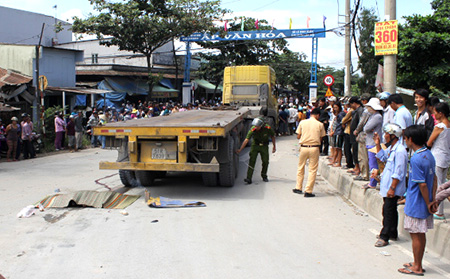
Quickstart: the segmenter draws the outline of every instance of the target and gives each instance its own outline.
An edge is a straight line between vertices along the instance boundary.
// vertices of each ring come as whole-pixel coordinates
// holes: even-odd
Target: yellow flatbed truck
[[[118,148],[118,158],[116,162],[100,162],[100,169],[118,169],[121,180],[125,186],[151,186],[156,178],[162,178],[167,171],[188,172],[201,172],[204,183],[209,186],[221,185],[227,187],[232,187],[238,172],[239,157],[235,152],[240,146],[242,133],[244,133],[244,122],[251,112],[248,107],[242,107],[238,109],[216,110],[195,110],[179,112],[166,116],[130,120],[122,122],[109,123],[105,125],[94,128],[94,135],[106,136],[106,147]]]
[[[179,112],[167,116],[130,120],[123,122],[109,123],[103,126],[94,128],[94,135],[106,136],[106,147],[118,148],[118,158],[116,162],[100,162],[100,169],[118,169],[122,183],[126,186],[151,186],[156,178],[161,178],[169,171],[201,172],[204,184],[208,186],[218,185],[228,187],[233,186],[239,170],[239,157],[235,152],[240,146],[251,125],[252,119],[256,117],[264,117],[266,122],[273,127],[276,122],[278,116],[275,89],[275,72],[268,66],[236,66],[225,68],[223,100],[225,105],[223,110],[198,110]]]

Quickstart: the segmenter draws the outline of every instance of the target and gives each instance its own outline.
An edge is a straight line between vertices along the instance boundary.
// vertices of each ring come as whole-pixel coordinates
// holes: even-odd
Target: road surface
[[[26,278],[219,278],[406,278],[396,270],[412,259],[410,238],[404,237],[384,248],[374,248],[375,236],[380,229],[380,223],[338,195],[336,190],[319,176],[314,191],[316,198],[305,198],[292,192],[295,182],[298,154],[296,141],[293,136],[278,138],[277,152],[270,157],[269,182],[265,184],[259,176],[261,166],[259,158],[252,185],[243,184],[248,160],[248,147],[240,155],[240,174],[233,188],[204,187],[199,174],[169,173],[166,179],[157,181],[157,185],[149,189],[152,196],[162,196],[174,199],[204,201],[208,206],[203,208],[157,209],[148,207],[142,197],[126,209],[128,215],[121,214],[121,210],[82,208],[48,209],[29,218],[16,218],[17,213],[26,206],[34,203],[59,189],[63,193],[81,190],[108,190],[94,181],[112,175],[102,181],[114,190],[143,196],[145,188],[123,188],[115,171],[98,170],[99,160],[115,160],[117,151],[89,149],[74,153],[57,153],[51,156],[10,163],[0,162],[0,274],[9,279]],[[427,278],[449,278],[450,266],[427,252],[425,265]]]

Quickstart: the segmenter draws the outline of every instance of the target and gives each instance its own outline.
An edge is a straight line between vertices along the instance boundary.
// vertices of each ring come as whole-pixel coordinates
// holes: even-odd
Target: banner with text
[[[375,23],[375,29],[374,33],[375,37],[375,55],[394,55],[398,54],[398,22],[399,21],[395,20],[380,22]]]
[[[299,38],[324,38],[326,35],[326,30],[322,28],[310,28],[306,29],[278,30],[269,30],[247,31],[239,31],[227,32],[222,38],[219,34],[203,33],[195,33],[187,37],[183,36],[179,39],[182,41],[188,41],[192,42],[199,41],[225,41],[248,40],[267,40],[276,39]]]

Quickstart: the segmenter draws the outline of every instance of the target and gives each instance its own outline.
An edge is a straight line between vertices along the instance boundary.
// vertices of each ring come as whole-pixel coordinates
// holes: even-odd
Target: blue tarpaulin
[[[168,79],[162,79],[159,83],[164,86],[171,89],[175,89],[174,88],[170,80]]]
[[[113,102],[108,99],[106,99],[106,107],[119,109],[121,106],[121,102]],[[104,100],[102,97],[100,100],[99,98],[96,102],[97,105],[95,106],[99,109],[102,109],[104,106]]]
[[[86,95],[76,95],[75,107],[76,106],[86,106]]]
[[[98,84],[98,89],[106,90],[111,92],[106,94],[106,106],[113,106],[119,108],[125,99],[127,94],[131,96],[134,95],[148,95],[148,83],[144,80],[136,79],[125,77],[116,77],[112,78],[106,78]],[[179,92],[178,90],[173,89],[174,87],[169,79],[163,79],[159,82],[162,86],[156,84],[153,88],[153,94],[157,95],[159,93],[163,92],[171,95],[166,97],[176,97]],[[99,94],[97,102],[97,107],[103,107],[103,99],[105,98],[104,94]]]

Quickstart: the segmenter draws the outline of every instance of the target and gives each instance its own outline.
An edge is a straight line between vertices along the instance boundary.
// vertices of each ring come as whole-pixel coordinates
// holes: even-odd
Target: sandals
[[[446,219],[444,215],[433,214],[435,220],[445,220]]]
[[[424,273],[422,273],[416,272],[407,267],[402,268],[398,269],[398,272],[409,275],[424,276]]]
[[[376,186],[370,186],[370,184],[368,183],[366,184],[362,187],[362,188],[366,190],[369,189],[376,189]]]
[[[386,241],[382,239],[378,239],[375,244],[374,246],[377,247],[383,247],[389,245],[389,242]]]
[[[369,181],[369,180],[364,178],[359,175],[355,177],[354,180],[361,181]]]
[[[403,267],[408,268],[412,267],[414,263],[412,262],[408,263],[405,263],[403,266]],[[422,271],[425,272],[426,272],[426,270],[422,268]]]

